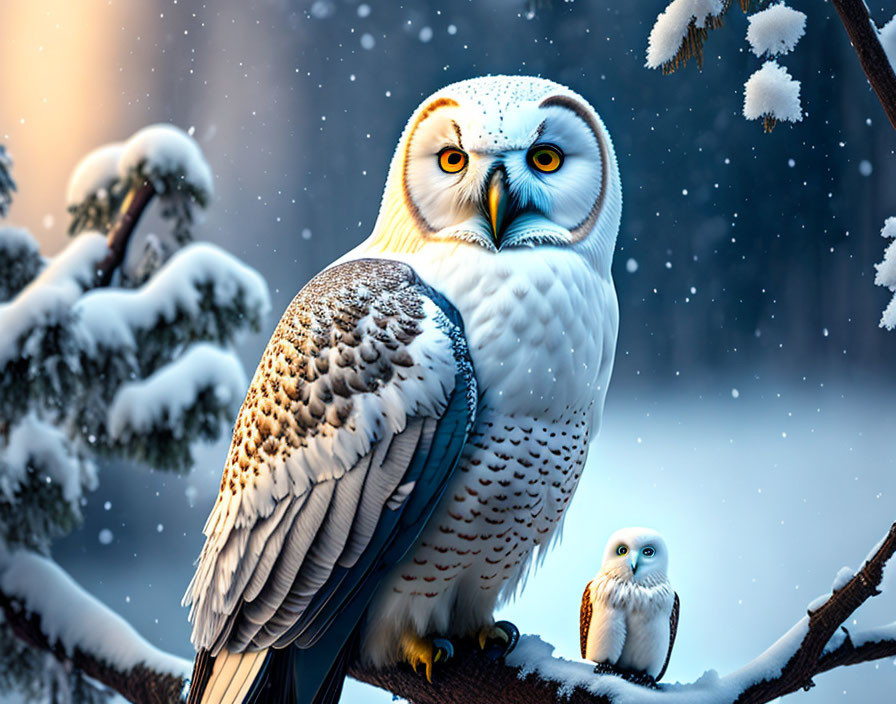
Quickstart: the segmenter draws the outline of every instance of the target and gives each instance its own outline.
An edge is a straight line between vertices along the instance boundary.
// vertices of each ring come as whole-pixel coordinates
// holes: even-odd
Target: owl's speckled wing
[[[659,681],[663,677],[668,667],[676,637],[679,619],[680,602],[678,594],[675,592],[673,606],[670,616],[670,630],[668,651],[663,665],[655,680]]]
[[[207,539],[184,602],[192,605],[193,645],[215,656],[223,647],[232,652],[316,641],[348,604],[366,603],[384,567],[399,560],[415,540],[442,493],[459,456],[477,407],[476,383],[459,316],[449,302],[419,280],[410,266],[386,260],[356,260],[328,268],[305,286],[285,312],[266,349],[238,417],[217,501],[204,530]]]
[[[583,595],[580,610],[580,644],[581,656],[583,659],[587,657],[587,643],[589,630],[593,613],[593,605],[591,599],[591,581],[586,586]]]

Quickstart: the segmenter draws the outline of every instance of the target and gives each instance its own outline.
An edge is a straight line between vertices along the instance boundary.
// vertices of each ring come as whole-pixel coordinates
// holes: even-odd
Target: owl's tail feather
[[[282,649],[268,649],[254,652],[232,653],[224,651],[215,657],[203,650],[196,656],[188,704],[338,704],[347,670],[356,652],[358,632],[357,628],[335,655],[317,648],[301,649],[293,645]]]
[[[188,700],[188,704],[243,704],[248,701],[263,673],[270,656],[267,650],[253,652],[231,653],[224,651],[215,658],[206,651],[201,651],[196,657]]]

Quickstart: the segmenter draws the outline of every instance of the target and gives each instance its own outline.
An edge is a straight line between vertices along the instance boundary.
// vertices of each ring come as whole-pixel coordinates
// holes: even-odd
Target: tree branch
[[[28,551],[20,550],[10,554],[0,552],[0,606],[3,612],[3,621],[17,637],[33,648],[50,653],[67,668],[73,667],[120,694],[129,701],[141,704],[176,704],[184,687],[184,675],[190,670],[190,663],[154,648],[117,614],[91,596],[52,560]]]
[[[112,689],[129,701],[147,704],[169,704],[178,702],[185,680],[170,673],[154,671],[143,665],[138,665],[126,671],[119,670],[77,647],[68,654],[60,642],[51,643],[42,628],[40,615],[33,613],[29,614],[21,602],[9,599],[5,594],[0,593],[0,600],[5,620],[17,637],[33,648],[50,652],[61,664],[79,669],[86,675]]]
[[[123,262],[130,239],[143,212],[157,192],[149,180],[143,180],[132,185],[122,203],[117,219],[109,231],[107,240],[109,252],[97,267],[96,282],[97,286],[106,286],[110,283],[113,273]]]
[[[851,637],[842,630],[840,637],[834,637],[840,627],[863,602],[879,593],[884,567],[896,550],[896,523],[888,534],[858,573],[822,605],[813,611],[763,654],[739,671],[711,682],[699,681],[691,685],[660,685],[660,692],[648,690],[614,676],[593,674],[589,665],[553,658],[550,654],[551,647],[532,636],[521,639],[518,649],[504,661],[491,659],[470,643],[461,644],[454,659],[438,668],[432,685],[404,664],[376,670],[354,665],[348,673],[354,678],[385,689],[416,704],[473,704],[478,701],[499,704],[526,704],[530,702],[569,702],[573,704],[612,704],[617,701],[654,703],[665,700],[670,704],[693,701],[698,690],[701,702],[716,704],[762,704],[802,688],[810,687],[814,676],[838,667],[896,656],[896,625]],[[766,675],[772,663],[780,663],[778,676],[767,680]]]
[[[812,677],[836,668],[896,656],[896,624],[852,635],[841,626],[857,608],[879,592],[885,565],[896,551],[896,522],[859,571],[846,584],[808,614],[767,651],[740,670],[720,679],[710,672],[692,684],[663,684],[652,690],[611,674],[595,674],[591,664],[552,657],[553,647],[533,635],[522,638],[515,651],[502,661],[492,652],[483,652],[471,641],[457,642],[455,657],[437,668],[433,684],[404,664],[374,670],[355,663],[348,671],[353,678],[380,687],[415,704],[529,704],[534,701],[576,704],[613,704],[623,700],[629,704],[694,704],[763,704],[813,684]],[[142,664],[127,670],[116,669],[96,655],[77,647],[69,653],[62,644],[47,637],[39,611],[27,608],[23,600],[0,590],[0,606],[15,633],[32,646],[51,652],[58,660],[78,668],[137,704],[176,704],[185,681],[175,673],[151,669]],[[59,608],[69,610],[72,606],[62,603]],[[64,600],[64,595],[54,595],[55,600]],[[768,678],[769,670],[779,673]]]
[[[896,130],[896,75],[880,42],[876,25],[870,15],[864,0],[832,0],[854,48],[864,72],[881,103],[892,125]]]

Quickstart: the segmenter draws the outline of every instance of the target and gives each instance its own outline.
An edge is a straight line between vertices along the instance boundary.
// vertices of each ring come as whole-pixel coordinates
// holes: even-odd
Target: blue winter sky
[[[565,524],[563,541],[501,616],[555,644],[559,655],[577,656],[580,592],[597,570],[605,538],[621,525],[649,525],[664,532],[671,552],[671,578],[682,600],[682,621],[668,679],[691,681],[710,668],[726,673],[758,655],[798,620],[844,564],[856,567],[896,517],[896,469],[892,450],[895,335],[876,327],[888,294],[871,283],[885,244],[878,234],[886,216],[896,214],[896,140],[828,4],[793,2],[809,15],[806,38],[784,63],[803,84],[804,122],[767,134],[741,117],[742,84],[762,63],[746,50],[744,18],[737,13],[709,39],[703,73],[692,66],[667,78],[643,68],[647,34],[663,3],[561,2],[527,20],[524,0],[359,3],[353,0],[177,2],[8,0],[0,10],[0,137],[15,158],[19,192],[9,219],[31,229],[50,256],[66,244],[65,183],[79,156],[102,143],[123,139],[148,122],[171,121],[194,132],[215,172],[217,196],[197,234],[242,257],[264,274],[272,290],[275,313],[240,350],[250,374],[280,312],[308,278],[366,235],[375,217],[388,160],[404,122],[421,98],[447,82],[482,73],[536,72],[569,84],[596,105],[615,139],[624,185],[624,211],[615,268],[622,319],[616,369],[601,430]],[[159,646],[189,657],[187,614],[179,607],[227,449],[223,441],[203,451],[195,472],[182,478],[131,467],[107,467],[85,510],[85,526],[57,546],[53,554],[72,574]],[[896,683],[896,662],[884,661],[819,677],[815,690],[791,696],[793,702],[883,701]],[[856,629],[894,620],[893,587],[858,613]],[[344,702],[389,702],[390,696],[350,682]],[[872,9],[884,19],[896,9],[891,3]]]

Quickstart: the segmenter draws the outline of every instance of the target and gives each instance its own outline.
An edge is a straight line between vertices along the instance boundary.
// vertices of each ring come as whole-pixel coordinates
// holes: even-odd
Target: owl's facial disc
[[[603,186],[606,181],[606,149],[589,108],[568,97],[558,96],[544,100],[506,105],[496,112],[469,108],[442,98],[423,111],[409,134],[404,161],[404,190],[406,203],[426,238],[465,241],[493,251],[544,244],[564,246],[582,240],[594,226],[603,198]]]

